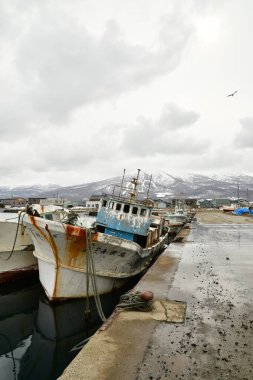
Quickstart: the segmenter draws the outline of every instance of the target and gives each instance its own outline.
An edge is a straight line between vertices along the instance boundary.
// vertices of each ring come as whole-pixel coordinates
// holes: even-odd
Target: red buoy
[[[148,301],[152,300],[154,296],[153,292],[149,291],[142,291],[139,295],[141,299]]]

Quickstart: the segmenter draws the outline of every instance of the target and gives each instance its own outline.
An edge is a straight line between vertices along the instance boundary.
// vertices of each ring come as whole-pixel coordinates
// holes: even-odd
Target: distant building
[[[94,208],[98,210],[99,208],[100,210],[101,204],[102,206],[101,199],[102,195],[93,195],[88,199],[90,200],[86,201],[86,207],[89,208]]]
[[[194,207],[197,205],[198,199],[196,198],[172,198],[171,201],[173,207],[175,207],[177,205],[182,205],[180,206],[184,205]]]
[[[28,203],[31,204],[43,204],[40,202],[42,202],[46,199],[48,198],[42,197],[44,198],[40,197],[29,197],[28,199]]]
[[[60,197],[56,197],[58,198],[41,198],[41,200],[40,204],[44,206],[51,205],[53,205],[65,207],[70,203],[66,198]]]
[[[69,202],[66,198],[61,197],[55,198],[37,197],[29,197],[28,199],[28,203],[31,204],[39,204],[42,206],[52,205],[61,206],[66,206],[70,203]]]
[[[212,199],[211,201],[214,208],[218,208],[218,209],[223,206],[230,206],[231,204],[231,203],[230,199],[226,198],[214,198],[216,199]]]
[[[86,207],[87,203],[89,200],[89,198],[82,198],[82,200],[78,202],[78,205]]]
[[[202,199],[197,202],[197,206],[199,206],[201,208],[213,208],[213,205],[212,200],[208,199]]]
[[[167,208],[171,206],[171,203],[169,201],[165,200],[159,200],[161,199],[155,201],[155,207],[159,209],[163,209]]]
[[[22,207],[26,206],[27,202],[28,202],[26,198],[20,197],[14,197],[10,198],[0,199],[0,203],[2,206],[17,207]]]

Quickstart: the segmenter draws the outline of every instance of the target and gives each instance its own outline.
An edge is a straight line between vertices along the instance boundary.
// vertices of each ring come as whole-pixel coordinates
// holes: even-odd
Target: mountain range
[[[237,175],[233,174],[219,175],[187,174],[179,176],[165,172],[161,172],[153,175],[151,180],[149,175],[144,172],[140,172],[138,190],[144,198],[149,191],[149,197],[156,199],[183,198],[206,198],[208,199],[229,197],[230,198],[243,198],[253,200],[253,176],[243,174]],[[4,198],[17,196],[28,197],[53,197],[66,198],[72,200],[80,200],[84,198],[88,198],[92,195],[112,192],[116,185],[120,185],[122,181],[122,177],[115,177],[99,181],[86,183],[78,185],[61,187],[62,186],[52,184],[45,186],[38,185],[30,186],[23,186],[11,188],[6,186],[0,188],[0,198]],[[127,174],[124,179],[124,187],[129,189],[132,187],[131,178],[136,177],[136,172]],[[127,190],[122,190],[123,195]]]

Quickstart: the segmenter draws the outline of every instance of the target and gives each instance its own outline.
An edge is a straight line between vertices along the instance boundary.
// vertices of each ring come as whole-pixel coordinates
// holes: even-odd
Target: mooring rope
[[[0,259],[4,261],[8,261],[11,257],[14,251],[16,244],[16,242],[18,234],[19,226],[22,225],[23,221],[23,218],[21,224],[20,223],[21,215],[26,213],[25,211],[21,211],[19,214],[18,219],[16,231],[14,241],[11,252],[10,253],[8,257],[6,258],[2,258],[0,255]]]
[[[117,306],[117,308],[129,309],[133,310],[144,311],[150,311],[152,310],[152,306],[153,304],[152,299],[145,299],[141,297],[143,297],[143,293],[138,291],[134,293],[130,291],[121,296],[120,299],[119,303]]]
[[[94,297],[97,309],[99,316],[104,323],[107,319],[104,314],[99,293],[98,294],[97,284],[96,273],[92,243],[92,230],[89,228],[87,228],[86,233],[86,308],[85,312],[86,316],[90,314],[89,295],[89,281],[91,280],[92,287],[94,295]]]

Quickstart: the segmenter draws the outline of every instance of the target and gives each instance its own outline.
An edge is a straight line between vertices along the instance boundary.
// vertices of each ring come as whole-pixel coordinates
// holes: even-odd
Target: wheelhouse
[[[104,197],[102,200],[102,206],[98,213],[96,223],[96,227],[99,232],[102,232],[108,235],[114,236],[135,242],[142,246],[146,246],[146,241],[150,226],[152,222],[151,215],[152,207],[136,201],[135,202],[115,197]]]

